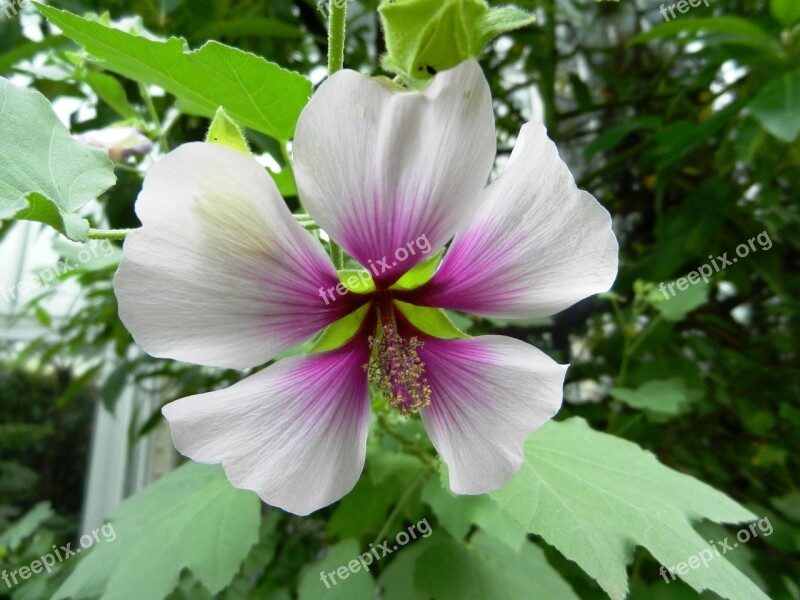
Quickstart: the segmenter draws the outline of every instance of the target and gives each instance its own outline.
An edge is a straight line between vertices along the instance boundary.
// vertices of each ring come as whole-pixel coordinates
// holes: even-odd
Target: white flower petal
[[[573,178],[542,125],[530,123],[523,127],[505,173],[483,192],[481,208],[470,226],[455,238],[433,280],[417,292],[416,300],[427,305],[501,318],[533,318],[552,315],[590,295],[609,290],[616,276],[618,264],[618,244],[611,227],[611,216],[591,195],[577,188]]]
[[[218,367],[241,368],[256,366],[307,339],[349,311],[356,298],[352,294],[330,302],[322,298],[318,289],[337,285],[338,277],[329,259],[314,238],[294,221],[267,172],[252,158],[233,150],[212,144],[190,143],[173,151],[149,170],[135,209],[144,226],[132,232],[125,241],[122,261],[114,282],[121,319],[142,348],[152,355]]]
[[[365,373],[362,367],[369,359],[369,347],[365,340],[360,338],[340,349],[322,354],[297,356],[280,361],[226,389],[181,399],[165,406],[162,411],[169,422],[175,447],[183,454],[202,463],[222,463],[229,479],[235,486],[256,491],[265,502],[299,515],[306,515],[339,499],[353,488],[363,469],[370,418],[369,396]]]
[[[502,487],[524,463],[524,438],[556,414],[562,402],[562,387],[567,366],[559,364],[531,345],[512,338],[501,336],[482,336],[474,339],[450,340],[427,338],[419,353],[426,366],[426,374],[432,390],[431,406],[421,411],[423,422],[435,447],[449,468],[450,486],[453,492],[463,494],[480,494]]]
[[[451,70],[439,73],[423,93],[405,92],[352,71],[339,71],[322,84],[300,116],[294,141],[295,172],[301,200],[319,225],[352,256],[366,267],[386,257],[390,270],[384,273],[384,266],[377,266],[377,280],[394,280],[426,257],[417,249],[406,260],[398,260],[397,252],[424,236],[435,252],[466,224],[477,205],[478,197],[489,176],[496,151],[494,122],[489,87],[477,62],[468,61]]]
[[[152,142],[136,127],[114,127],[97,130],[92,130],[73,136],[78,141],[86,145],[107,150],[112,160],[119,161],[130,156],[150,153],[153,147]]]

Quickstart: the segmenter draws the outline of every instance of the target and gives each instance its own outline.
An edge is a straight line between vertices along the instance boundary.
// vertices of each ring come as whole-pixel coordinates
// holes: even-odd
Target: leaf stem
[[[106,239],[111,240],[124,240],[133,229],[114,229],[110,230],[102,229],[94,229],[90,228],[88,234],[88,238],[98,240]]]
[[[428,470],[424,468],[417,476],[408,487],[398,501],[381,529],[373,541],[374,546],[384,539],[392,523],[398,515],[415,490],[426,478],[428,474]]]

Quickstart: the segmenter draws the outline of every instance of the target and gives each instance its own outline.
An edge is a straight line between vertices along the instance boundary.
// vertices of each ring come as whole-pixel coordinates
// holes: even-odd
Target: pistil
[[[431,401],[431,387],[425,375],[425,366],[417,350],[424,345],[417,337],[404,338],[399,334],[394,314],[394,308],[390,300],[386,302],[378,302],[378,307],[381,317],[381,331],[379,337],[371,336],[369,340],[370,346],[373,350],[373,357],[366,367],[369,381],[378,388],[382,390],[388,406],[395,408],[406,416],[430,405]]]

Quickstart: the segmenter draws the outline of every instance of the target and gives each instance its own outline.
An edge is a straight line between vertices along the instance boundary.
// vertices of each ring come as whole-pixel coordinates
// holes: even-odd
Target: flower
[[[86,145],[107,150],[112,161],[119,162],[130,156],[148,154],[153,148],[152,142],[135,127],[122,126],[124,127],[114,127],[97,130],[92,130],[73,136],[78,141]]]
[[[370,419],[369,381],[382,388],[390,404],[405,414],[418,412],[435,448],[449,467],[450,486],[455,493],[478,494],[503,486],[522,464],[524,438],[558,412],[566,368],[521,340],[495,335],[464,339],[442,339],[426,334],[398,310],[396,301],[493,317],[529,319],[551,315],[592,294],[607,290],[616,276],[618,248],[608,212],[589,194],[579,190],[541,124],[524,125],[504,174],[485,187],[495,158],[495,131],[489,87],[476,61],[469,61],[439,74],[423,92],[408,92],[352,71],[339,71],[322,84],[299,119],[293,149],[298,190],[305,207],[318,224],[360,264],[373,266],[375,291],[323,298],[319,289],[335,289],[340,280],[332,263],[314,237],[295,222],[268,174],[252,157],[224,147],[192,142],[170,153],[149,170],[135,208],[144,226],[128,235],[115,285],[121,317],[140,346],[153,355],[218,367],[247,368],[260,365],[347,316],[360,319],[351,339],[333,350],[284,358],[228,388],[177,400],[163,407],[177,450],[198,462],[221,463],[234,486],[255,490],[266,502],[303,516],[335,501],[352,489],[363,470]],[[450,245],[432,279],[417,289],[399,289],[397,280],[427,257],[419,252],[386,269],[387,259],[422,235],[434,250]]]

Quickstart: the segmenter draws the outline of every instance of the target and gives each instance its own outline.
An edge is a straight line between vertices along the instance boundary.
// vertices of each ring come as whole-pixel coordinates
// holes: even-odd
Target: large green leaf
[[[48,20],[62,30],[66,36],[84,46],[89,53],[102,60],[105,68],[135,80],[158,85],[176,96],[182,109],[188,113],[212,118],[221,105],[239,124],[285,141],[292,137],[296,122],[311,93],[311,83],[301,75],[284,69],[255,55],[212,41],[194,51],[189,51],[185,39],[171,38],[165,42],[156,41],[107,27],[99,23],[50,7],[37,5]]]
[[[232,487],[220,467],[188,463],[122,504],[111,521],[117,537],[111,541],[100,541],[58,590],[53,600],[71,598],[76,599],[102,596],[106,600],[163,600],[178,584],[181,571],[186,567],[214,595],[229,584],[253,545],[258,541],[261,503],[254,493]]]
[[[443,527],[457,540],[463,540],[475,524],[492,537],[504,543],[515,551],[520,551],[527,538],[527,534],[519,523],[498,507],[497,503],[486,495],[455,495],[449,489],[446,465],[442,464],[442,479],[431,478],[423,489],[422,500],[430,506],[437,518],[439,525]]]
[[[436,537],[431,537],[416,540],[413,545],[409,545],[394,557],[388,567],[382,567],[379,583],[382,590],[382,599],[387,600],[430,600],[430,595],[416,590],[413,584],[417,559],[431,547],[436,544]]]
[[[800,69],[775,79],[763,87],[759,93],[748,106],[753,115],[766,130],[780,140],[791,143],[800,135],[800,83]]]
[[[484,532],[477,532],[470,540],[468,545],[461,544],[441,534],[432,540],[437,540],[415,561],[414,586],[418,592],[422,590],[424,598],[432,597],[438,600],[470,600],[534,598],[538,600],[578,600],[578,597],[555,569],[549,565],[541,549],[527,541],[517,553]]]
[[[354,489],[341,500],[328,521],[326,530],[329,535],[344,538],[350,536],[358,537],[369,531],[374,533],[380,530],[386,521],[389,510],[397,501],[420,474],[421,465],[419,459],[399,452],[381,447],[368,447],[366,475],[360,478]],[[389,526],[389,531],[393,532],[402,527],[402,513]],[[406,509],[413,510],[412,502],[405,505]]]
[[[328,549],[324,558],[318,563],[312,563],[305,568],[301,577],[298,593],[298,600],[316,600],[324,598],[331,600],[375,600],[375,583],[369,572],[364,570],[363,565],[372,560],[372,554],[362,562],[358,560],[361,554],[369,554],[369,549],[361,549],[354,539],[343,541]]]
[[[102,194],[116,181],[113,166],[105,151],[90,148],[74,140],[58,119],[46,98],[36,91],[19,88],[0,77],[0,207],[0,219],[16,218],[46,223],[77,241],[86,241],[88,232],[88,222],[76,214],[86,203]]]
[[[659,463],[654,456],[630,442],[592,430],[583,420],[577,418],[564,422],[550,422],[526,441],[526,462],[510,483],[490,496],[528,531],[539,535],[587,572],[615,600],[624,598],[628,590],[626,567],[633,559],[635,545],[644,546],[663,566],[673,568],[709,551],[709,543],[693,529],[692,522],[705,518],[715,522],[732,523],[754,520],[754,515],[720,492],[686,475],[672,470]],[[769,600],[762,591],[723,557],[715,555],[706,568],[689,569],[679,577],[698,591],[708,589],[730,600]]]

